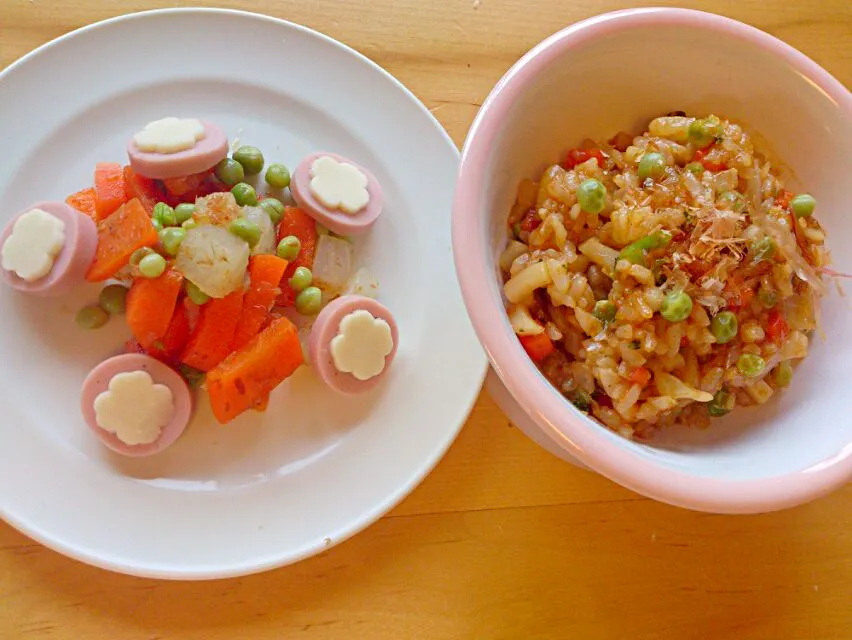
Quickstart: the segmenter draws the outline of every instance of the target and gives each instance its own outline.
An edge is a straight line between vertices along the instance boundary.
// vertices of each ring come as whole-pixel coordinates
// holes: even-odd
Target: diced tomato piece
[[[605,157],[600,149],[593,148],[591,149],[573,149],[569,151],[562,165],[566,170],[572,169],[578,165],[585,163],[592,158],[597,158],[599,166],[602,166],[604,161]]]
[[[634,383],[644,386],[650,382],[652,376],[651,372],[648,368],[644,367],[639,367],[633,370],[629,376],[629,380]]]
[[[696,151],[694,158],[694,161],[702,164],[707,171],[718,172],[728,169],[725,163],[720,163],[709,160],[706,157],[710,152],[716,148],[715,143],[706,148]]]
[[[539,334],[520,336],[518,337],[523,347],[532,360],[538,363],[542,362],[546,357],[555,351],[555,347],[552,341],[545,331]]]
[[[537,213],[535,207],[531,207],[522,219],[520,223],[520,228],[527,232],[531,232],[537,228],[542,222]]]
[[[789,206],[794,194],[786,189],[782,189],[777,195],[775,199],[775,204],[780,207],[785,209]]]
[[[777,310],[773,310],[769,313],[766,330],[766,333],[770,340],[779,345],[785,341],[789,334],[789,327],[782,313]]]

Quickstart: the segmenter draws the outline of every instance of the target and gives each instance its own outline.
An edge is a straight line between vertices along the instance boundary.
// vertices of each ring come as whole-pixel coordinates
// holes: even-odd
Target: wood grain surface
[[[665,639],[852,640],[852,484],[815,503],[785,512],[760,516],[727,517],[698,514],[657,504],[547,455],[514,429],[484,394],[455,445],[430,478],[394,511],[364,533],[318,557],[264,575],[204,583],[169,583],[114,575],[61,557],[0,523],[0,639],[148,640],[363,639]],[[637,4],[602,0],[248,0],[207,4],[262,12],[308,25],[353,46],[390,71],[421,98],[459,144],[486,93],[512,63],[532,45],[560,27],[593,14]],[[847,86],[852,86],[852,2],[848,0],[692,0],[674,4],[713,11],[756,25],[804,51]],[[121,13],[196,3],[80,0],[0,0],[0,67],[66,31]],[[15,162],[14,150],[5,149],[3,162]]]

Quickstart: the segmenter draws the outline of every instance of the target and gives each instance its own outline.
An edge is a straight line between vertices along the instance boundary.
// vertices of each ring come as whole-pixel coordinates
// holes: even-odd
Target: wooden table
[[[270,638],[415,640],[568,638],[781,639],[852,639],[852,485],[814,504],[782,513],[749,517],[723,517],[693,513],[657,504],[549,456],[514,429],[484,394],[456,444],[434,473],[404,503],[366,532],[314,559],[262,575],[207,583],[168,583],[115,575],[65,559],[0,523],[0,638],[65,638],[79,640],[232,640]],[[486,93],[508,67],[532,45],[561,26],[596,13],[635,4],[611,0],[323,0],[301,1],[248,0],[213,4],[263,12],[308,25],[352,45],[394,74],[423,100],[459,144]],[[848,0],[817,0],[809,4],[787,0],[685,1],[679,4],[723,13],[771,32],[813,57],[847,86],[852,86],[852,3]],[[114,6],[95,0],[0,0],[0,67],[64,32],[123,12],[196,3],[131,1]],[[15,161],[13,151],[5,150],[6,161]]]

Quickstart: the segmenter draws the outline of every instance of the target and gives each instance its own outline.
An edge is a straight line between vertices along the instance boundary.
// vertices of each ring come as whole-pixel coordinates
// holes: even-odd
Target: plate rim
[[[407,482],[399,485],[383,500],[376,502],[371,510],[314,544],[307,544],[291,552],[260,556],[256,560],[211,567],[185,568],[159,568],[151,564],[137,564],[86,548],[78,548],[63,541],[60,536],[17,516],[5,505],[0,505],[0,518],[14,529],[42,545],[71,559],[102,569],[136,577],[171,580],[217,580],[251,575],[294,564],[338,545],[368,528],[396,507],[428,477],[450,449],[467,422],[479,398],[488,368],[488,359],[473,329],[471,333],[480,351],[479,358],[478,392],[459,410],[462,418],[446,437],[439,439],[434,453],[424,457],[424,463]],[[172,7],[126,13],[81,26],[43,43],[12,62],[0,72],[0,82],[31,60],[68,40],[121,23],[166,15],[221,15],[270,23],[283,28],[295,30],[344,52],[383,76],[429,119],[457,159],[461,157],[459,148],[441,123],[415,94],[390,72],[351,46],[315,29],[281,18],[258,12],[226,8],[202,7]],[[463,304],[459,310],[470,318]]]

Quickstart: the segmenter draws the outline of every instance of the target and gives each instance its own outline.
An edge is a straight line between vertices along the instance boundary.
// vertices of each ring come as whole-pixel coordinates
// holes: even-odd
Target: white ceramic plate
[[[109,569],[145,576],[200,579],[246,574],[293,562],[318,552],[354,534],[388,511],[423,479],[453,441],[479,392],[486,362],[462,304],[452,262],[449,219],[458,153],[445,132],[416,98],[379,67],[340,43],[304,28],[267,17],[231,11],[173,9],[126,16],[79,30],[40,48],[0,74],[0,136],[7,154],[0,166],[0,223],[38,199],[59,199],[89,184],[96,161],[124,161],[124,141],[143,123],[167,115],[201,117],[220,123],[230,136],[261,147],[269,159],[293,165],[314,150],[336,151],[369,167],[386,189],[385,213],[358,249],[359,263],[368,265],[380,280],[380,299],[395,313],[400,329],[400,349],[386,384],[370,396],[343,400],[324,389],[305,367],[275,392],[266,413],[246,416],[224,428],[213,421],[204,395],[190,429],[172,449],[154,458],[129,460],[108,453],[86,428],[78,410],[80,386],[89,368],[119,348],[128,334],[120,320],[94,333],[75,328],[73,313],[98,291],[86,288],[62,300],[39,300],[0,291],[0,515],[18,529],[62,553]]]

